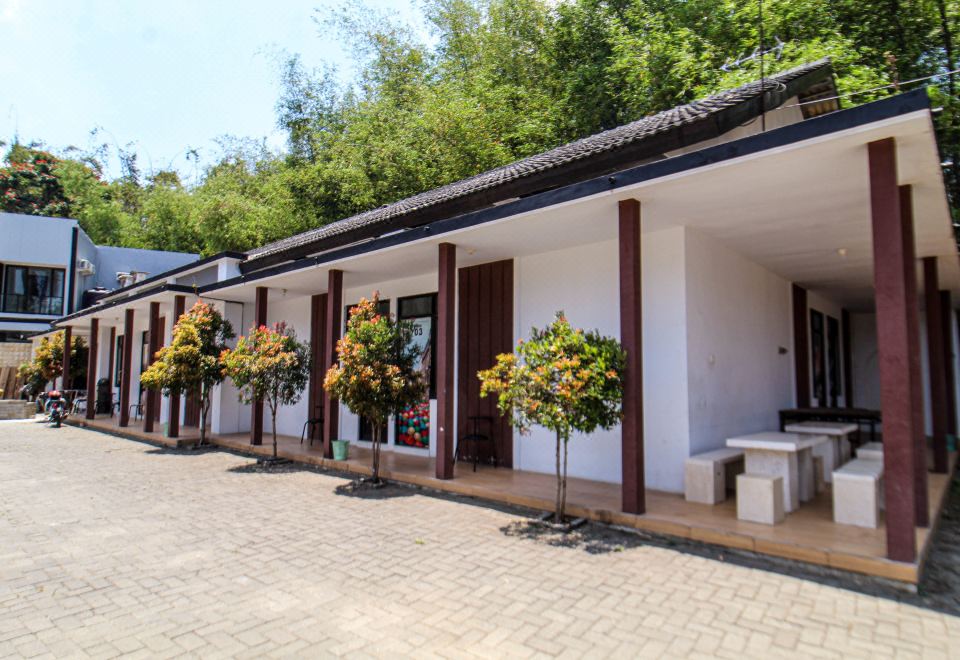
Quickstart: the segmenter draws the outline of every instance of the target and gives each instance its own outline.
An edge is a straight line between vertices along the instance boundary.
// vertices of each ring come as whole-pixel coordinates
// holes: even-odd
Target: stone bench
[[[736,476],[737,518],[744,521],[772,525],[776,525],[784,520],[785,514],[783,494],[782,477],[747,473],[743,473]]]
[[[744,450],[733,448],[721,448],[688,458],[685,463],[685,499],[690,502],[714,505],[726,499],[727,484],[733,485],[737,474],[744,472]]]
[[[879,461],[883,462],[883,445],[879,442],[871,442],[863,445],[856,449],[856,455],[858,459],[863,459]]]
[[[833,509],[835,523],[871,528],[878,528],[880,512],[882,506],[883,462],[866,458],[858,458],[833,471]]]

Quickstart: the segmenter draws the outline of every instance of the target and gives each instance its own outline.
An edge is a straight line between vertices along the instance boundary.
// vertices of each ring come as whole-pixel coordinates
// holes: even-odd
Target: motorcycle
[[[67,416],[66,402],[59,391],[53,390],[47,396],[47,401],[46,405],[48,413],[48,417],[47,421],[54,424],[55,428],[60,428],[63,421]]]

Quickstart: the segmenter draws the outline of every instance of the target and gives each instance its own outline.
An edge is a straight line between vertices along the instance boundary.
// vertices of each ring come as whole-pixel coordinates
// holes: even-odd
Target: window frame
[[[0,279],[0,311],[5,313],[24,314],[36,314],[46,316],[62,316],[65,308],[66,282],[66,269],[52,266],[37,266],[25,264],[3,264],[0,268],[2,275]],[[34,297],[27,293],[16,293],[7,290],[18,280],[14,274],[18,269],[24,273],[23,280],[24,290],[29,289],[29,279],[31,272],[46,271],[48,294]],[[23,303],[18,306],[8,304],[10,296],[16,296],[23,299]],[[59,279],[59,295],[55,295],[54,284]],[[60,301],[57,307],[51,309],[51,302]],[[33,300],[37,301],[35,306],[27,304]],[[36,307],[35,311],[27,307]]]

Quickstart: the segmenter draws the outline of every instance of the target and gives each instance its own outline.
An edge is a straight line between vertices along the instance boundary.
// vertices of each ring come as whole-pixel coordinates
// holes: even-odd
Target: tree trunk
[[[562,514],[563,516],[561,495],[562,487],[561,462],[561,436],[559,430],[556,434],[556,466],[557,486],[556,493],[555,516],[555,523],[562,524]]]
[[[277,432],[276,429],[276,417],[277,407],[274,403],[270,405],[271,413],[272,430],[273,450],[273,458],[276,459],[278,458]]]
[[[563,474],[561,484],[561,490],[562,494],[560,506],[560,516],[562,520],[565,513],[567,486],[568,445],[569,441],[569,437],[568,435],[563,438]]]
[[[206,445],[206,426],[207,412],[209,404],[209,394],[206,385],[202,385],[201,390],[200,430],[199,428],[200,438],[200,446]]]
[[[372,447],[373,451],[372,462],[372,479],[373,483],[379,483],[380,481],[379,473],[380,463],[381,430],[381,426],[377,421],[373,421],[373,442]]]

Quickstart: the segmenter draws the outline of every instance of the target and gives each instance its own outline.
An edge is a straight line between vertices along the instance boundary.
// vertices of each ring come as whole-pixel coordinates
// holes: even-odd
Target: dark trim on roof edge
[[[236,259],[240,261],[245,261],[247,257],[245,253],[233,251],[224,251],[208,257],[164,271],[135,284],[115,290],[103,298],[106,299],[111,299],[115,296],[175,275],[191,269],[208,265],[213,262],[226,258]]]
[[[58,327],[64,322],[73,320],[114,307],[141,299],[156,294],[167,292],[193,294],[200,290],[187,285],[165,284],[160,286],[139,292],[133,295],[109,302],[104,302],[84,309],[69,315],[58,318],[50,321],[51,327]]]
[[[34,324],[41,323],[49,325],[59,319],[43,318],[39,318],[33,317],[29,318],[5,317],[0,317],[0,322],[9,323],[30,323]],[[5,330],[0,330],[1,331],[7,331]]]
[[[306,257],[198,288],[200,295],[237,285],[413,242],[566,202],[688,171],[906,114],[930,108],[930,100],[924,87],[900,95],[828,114],[697,151],[654,162],[541,193],[498,206],[479,210],[366,241],[311,257]]]

